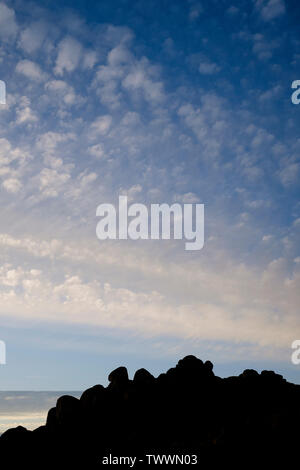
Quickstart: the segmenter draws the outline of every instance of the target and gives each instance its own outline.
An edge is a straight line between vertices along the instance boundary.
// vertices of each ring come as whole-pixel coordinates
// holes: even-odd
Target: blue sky
[[[7,365],[0,368],[2,390],[79,390],[105,380],[110,369],[123,364],[132,372],[143,365],[156,373],[174,364],[181,356],[191,353],[214,362],[217,373],[234,374],[246,367],[277,369],[292,381],[300,382],[299,366],[291,364],[291,343],[300,336],[300,280],[299,121],[300,106],[291,104],[291,82],[300,78],[299,8],[296,1],[268,0],[224,1],[113,1],[94,2],[0,2],[0,79],[7,83],[7,105],[0,105],[0,338],[7,344]],[[120,194],[127,195],[130,201],[144,203],[205,203],[205,246],[200,252],[186,252],[182,241],[99,241],[96,237],[96,208],[101,202],[116,203]]]

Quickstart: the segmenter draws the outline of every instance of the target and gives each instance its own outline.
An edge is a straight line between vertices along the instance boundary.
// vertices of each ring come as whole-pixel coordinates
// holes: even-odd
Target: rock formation
[[[282,376],[270,371],[258,372],[248,369],[238,376],[221,379],[213,374],[213,364],[209,361],[204,362],[193,356],[187,356],[179,361],[176,366],[155,378],[145,369],[138,370],[130,381],[126,367],[119,367],[110,373],[108,386],[97,385],[83,392],[80,399],[66,395],[59,398],[55,407],[49,410],[46,424],[30,432],[21,426],[7,431],[0,437],[0,449],[1,461],[9,463],[10,468],[21,466],[44,468],[50,464],[55,468],[71,468],[78,465],[85,469],[117,463],[129,468],[130,464],[124,457],[136,457],[134,467],[149,465],[149,458],[145,455],[196,456],[197,466],[204,469],[226,463],[241,468],[250,463],[258,468],[280,462],[286,466],[298,452],[300,413],[300,385],[288,383]]]

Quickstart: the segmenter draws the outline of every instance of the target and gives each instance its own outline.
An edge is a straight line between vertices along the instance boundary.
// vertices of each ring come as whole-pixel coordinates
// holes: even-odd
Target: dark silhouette
[[[130,381],[126,367],[119,367],[109,374],[109,386],[96,385],[83,393],[80,399],[65,395],[59,398],[55,407],[49,410],[46,424],[31,432],[20,426],[5,432],[0,439],[0,452],[1,462],[8,462],[11,468],[18,466],[44,468],[50,464],[54,468],[69,468],[80,466],[85,469],[114,464],[111,459],[126,456],[136,457],[134,467],[149,465],[149,458],[145,455],[198,456],[190,459],[190,463],[198,461],[196,466],[206,469],[224,463],[243,468],[250,464],[260,469],[263,465],[282,464],[284,469],[297,456],[299,447],[300,401],[300,385],[288,383],[282,376],[270,371],[264,371],[260,374],[254,370],[247,369],[241,375],[222,379],[214,375],[211,361],[203,362],[193,356],[186,356],[173,368],[155,378],[145,369],[138,370]],[[118,460],[119,464],[128,468],[132,465],[126,460]]]

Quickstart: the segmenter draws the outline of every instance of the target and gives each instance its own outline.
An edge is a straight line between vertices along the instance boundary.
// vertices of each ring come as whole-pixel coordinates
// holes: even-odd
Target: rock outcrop
[[[221,379],[213,374],[213,364],[209,361],[204,362],[193,356],[187,356],[179,361],[177,365],[156,378],[145,369],[138,370],[130,381],[126,367],[119,367],[110,373],[108,386],[97,385],[83,392],[80,400],[67,395],[58,398],[56,407],[49,410],[46,424],[31,432],[20,426],[5,432],[0,439],[0,452],[2,464],[8,462],[11,469],[25,466],[44,469],[50,464],[55,468],[70,468],[80,466],[86,469],[114,463],[110,459],[125,456],[137,457],[134,466],[150,465],[146,455],[197,456],[197,465],[202,468],[211,468],[215,465],[230,463],[231,467],[237,465],[241,468],[250,463],[258,467],[281,463],[286,467],[298,453],[300,413],[300,386],[289,383],[282,376],[270,371],[258,372],[248,369],[238,376]],[[128,461],[120,462],[129,468]]]

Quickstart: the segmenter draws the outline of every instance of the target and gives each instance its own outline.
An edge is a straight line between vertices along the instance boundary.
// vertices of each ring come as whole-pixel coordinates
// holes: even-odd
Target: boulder
[[[143,385],[145,385],[152,384],[155,380],[154,376],[148,371],[146,369],[142,368],[138,370],[135,373],[133,380],[134,384]]]
[[[66,427],[71,427],[75,424],[79,427],[81,415],[81,405],[80,400],[72,396],[66,395],[60,397],[57,401],[56,406],[56,419],[59,426]]]

